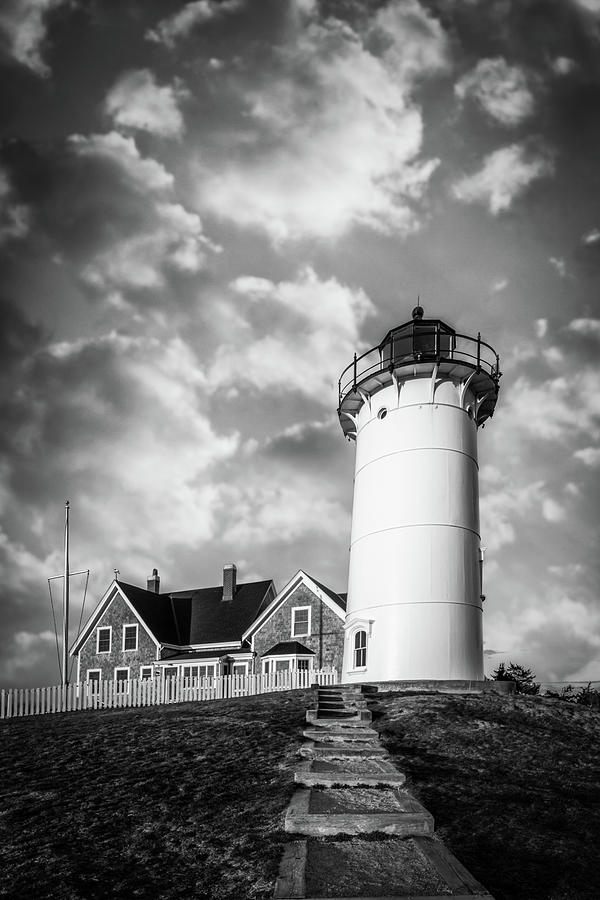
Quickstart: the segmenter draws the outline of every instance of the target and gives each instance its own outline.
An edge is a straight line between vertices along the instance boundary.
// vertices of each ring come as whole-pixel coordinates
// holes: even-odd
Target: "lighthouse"
[[[422,306],[414,308],[411,320],[389,331],[378,346],[355,358],[340,377],[338,414],[345,437],[356,442],[356,454],[342,681],[348,682],[410,680],[479,680],[483,678],[482,597],[482,551],[479,520],[477,431],[494,413],[501,373],[498,354],[482,338],[460,334],[442,320],[425,318]]]

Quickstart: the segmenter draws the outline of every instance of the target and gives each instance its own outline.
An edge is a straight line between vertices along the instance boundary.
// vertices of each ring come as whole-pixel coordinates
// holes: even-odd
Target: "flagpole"
[[[65,524],[64,547],[64,569],[63,592],[63,649],[62,672],[62,685],[65,689],[68,685],[68,653],[69,615],[69,512],[69,501],[65,501]]]

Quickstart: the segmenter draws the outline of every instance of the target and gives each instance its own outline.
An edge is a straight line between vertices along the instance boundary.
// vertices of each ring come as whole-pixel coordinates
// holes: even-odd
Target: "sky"
[[[496,413],[479,434],[482,543],[486,551],[484,630],[486,671],[509,659],[529,666],[543,682],[600,680],[599,476],[600,472],[600,0],[196,0],[187,4],[170,0],[5,0],[0,11],[0,407],[0,686],[56,684],[58,665],[47,579],[62,573],[64,503],[71,503],[71,570],[90,570],[84,618],[115,576],[141,586],[157,566],[164,591],[219,584],[224,563],[236,562],[240,581],[273,578],[279,590],[300,567],[335,590],[346,591],[354,451],[336,420],[338,377],[354,355],[376,345],[390,328],[407,321],[419,295],[427,314],[488,342],[500,353],[503,376]],[[75,576],[71,583],[73,639],[83,603],[85,577]],[[53,580],[53,598],[60,607],[60,580]]]

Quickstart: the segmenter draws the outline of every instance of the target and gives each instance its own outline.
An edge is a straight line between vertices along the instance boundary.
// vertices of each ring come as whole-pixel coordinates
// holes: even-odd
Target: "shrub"
[[[535,676],[530,669],[518,664],[515,664],[511,661],[506,667],[504,663],[500,663],[496,670],[492,674],[492,679],[499,681],[510,681],[515,682],[517,692],[524,694],[534,695],[539,693],[540,684],[535,682]]]

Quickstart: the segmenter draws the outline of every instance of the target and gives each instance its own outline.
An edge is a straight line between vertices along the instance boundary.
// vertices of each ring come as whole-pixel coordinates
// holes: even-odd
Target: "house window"
[[[262,664],[263,670],[263,674],[264,674],[268,675],[270,670],[270,661],[268,660],[263,660]]]
[[[101,674],[101,669],[87,669],[87,681],[90,688],[90,692],[93,694],[97,694],[100,688]]]
[[[292,628],[291,633],[293,637],[310,636],[310,607],[299,607],[292,609]]]
[[[290,668],[290,659],[279,659],[275,661],[275,667],[274,672],[288,671]]]
[[[138,650],[138,624],[129,624],[123,626],[123,650],[125,651]]]
[[[129,667],[125,668],[115,668],[114,674],[114,678],[116,686],[116,693],[126,693],[128,689],[129,673]]]
[[[367,638],[366,631],[362,630],[356,632],[354,639],[354,668],[361,668],[366,666],[366,650]]]
[[[247,663],[243,663],[237,663],[233,665],[233,675],[240,675],[247,676]]]
[[[205,665],[207,666],[201,665],[199,667],[199,677],[203,678],[206,677],[214,677],[214,672],[215,668],[213,663],[213,665]]]
[[[309,670],[310,666],[310,660],[308,659],[298,659],[297,662],[297,669],[300,670]]]
[[[149,680],[153,678],[153,666],[142,666],[140,669],[140,680]]]
[[[111,641],[112,627],[99,627],[97,630],[97,653],[106,653],[111,651]]]

